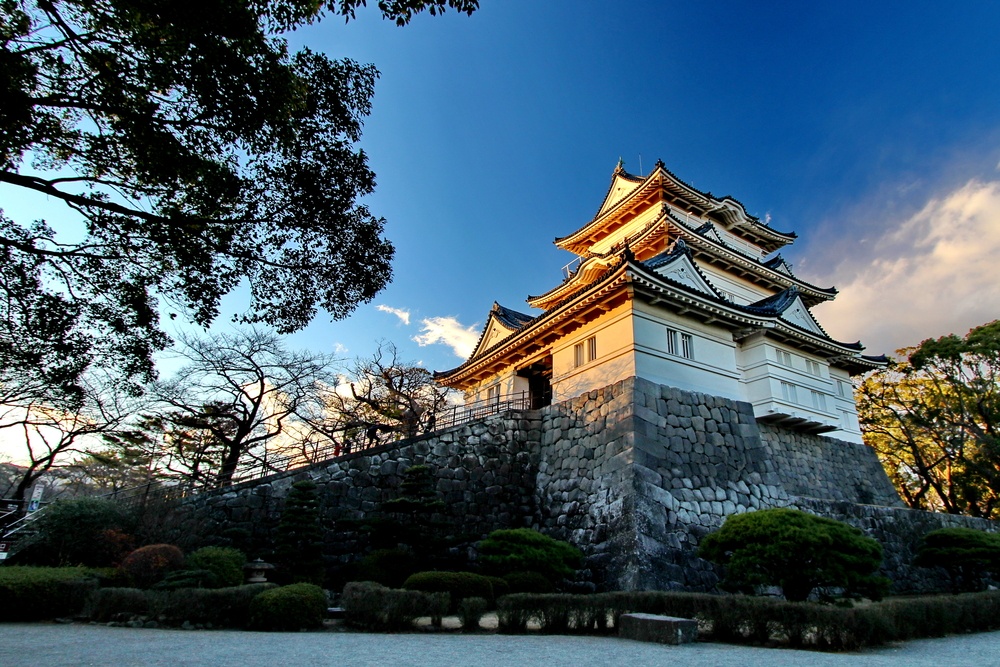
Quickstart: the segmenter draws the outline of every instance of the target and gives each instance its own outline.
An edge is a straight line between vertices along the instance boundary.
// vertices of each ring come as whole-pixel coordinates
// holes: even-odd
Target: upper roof
[[[610,186],[595,217],[573,233],[554,240],[557,246],[580,255],[588,255],[595,243],[608,236],[627,222],[637,211],[666,202],[677,209],[717,223],[731,233],[759,246],[764,252],[769,253],[793,241],[796,237],[795,233],[777,231],[747,213],[742,203],[729,195],[718,199],[710,193],[700,191],[684,182],[666,169],[662,161],[657,161],[652,172],[644,178],[627,173],[620,162],[613,172]]]

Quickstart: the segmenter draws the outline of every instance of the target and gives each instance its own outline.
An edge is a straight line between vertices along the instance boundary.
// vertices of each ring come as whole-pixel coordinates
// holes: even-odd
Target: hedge
[[[132,588],[109,588],[93,591],[87,603],[85,613],[90,619],[98,622],[139,620],[153,620],[164,625],[180,626],[185,622],[223,628],[248,628],[251,601],[263,592],[277,587],[267,583],[215,589],[182,589],[171,591],[144,590]]]
[[[88,597],[98,586],[96,575],[90,569],[79,567],[56,568],[24,566],[5,566],[0,569],[0,621],[29,621],[76,615],[81,611]]]
[[[467,572],[448,572],[429,571],[416,573],[407,578],[403,585],[403,589],[420,591],[431,593],[446,593],[450,595],[449,613],[457,612],[459,603],[466,598],[479,597],[491,602],[494,598],[493,584],[489,578],[475,573]]]
[[[430,593],[414,590],[391,589],[374,582],[351,582],[344,587],[341,599],[345,620],[350,625],[361,629],[381,631],[397,631],[411,629],[413,621],[422,616],[429,616],[438,621],[446,613],[449,606],[449,596],[444,593]]]
[[[716,641],[753,644],[774,643],[795,647],[828,650],[850,650],[892,641],[1000,629],[1000,590],[954,596],[930,596],[894,599],[862,606],[846,607],[738,595],[726,596],[692,593],[646,592],[619,592],[590,595],[549,595],[515,594],[504,597],[497,603],[500,632],[524,633],[529,623],[537,623],[543,633],[603,634],[614,631],[622,613],[651,613],[697,619],[703,637]]]

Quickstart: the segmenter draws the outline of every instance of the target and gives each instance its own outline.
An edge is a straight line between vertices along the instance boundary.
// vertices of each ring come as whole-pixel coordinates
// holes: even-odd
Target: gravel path
[[[189,631],[115,628],[89,625],[5,624],[0,625],[0,663],[3,667],[160,666],[262,667],[355,666],[383,665],[387,667],[517,667],[534,664],[546,667],[607,667],[611,665],[682,665],[686,667],[763,667],[808,666],[987,667],[1000,665],[1000,632],[915,641],[859,653],[834,654],[701,643],[683,646],[663,646],[613,638],[580,637],[435,634],[373,634],[334,632],[304,633],[259,633],[228,631]]]

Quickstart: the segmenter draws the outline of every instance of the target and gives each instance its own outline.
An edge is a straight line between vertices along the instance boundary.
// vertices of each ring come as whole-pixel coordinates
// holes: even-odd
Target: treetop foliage
[[[923,341],[919,346],[899,351],[906,358],[866,378],[857,392],[859,415],[866,442],[876,450],[887,472],[908,504],[912,507],[991,518],[1000,515],[1000,339],[1000,320],[973,328],[964,338],[953,335]]]
[[[478,544],[481,562],[488,570],[502,575],[519,572],[537,572],[552,582],[558,582],[563,579],[571,577],[582,560],[582,555],[580,551],[568,543],[556,540],[535,530],[524,528],[495,530]]]
[[[336,320],[370,299],[390,281],[393,246],[383,235],[385,221],[358,201],[376,186],[365,152],[357,147],[378,74],[375,67],[310,51],[289,52],[283,33],[319,19],[327,7],[350,20],[366,0],[253,0],[0,0],[0,182],[65,205],[67,215],[57,221],[19,220],[0,214],[0,386],[25,381],[29,368],[47,396],[72,395],[79,375],[96,359],[141,383],[154,378],[152,355],[170,342],[158,323],[161,304],[203,326],[218,317],[221,297],[241,283],[249,285],[251,302],[238,321],[271,325],[283,334],[302,328],[323,308]],[[402,26],[422,10],[437,15],[449,8],[471,14],[479,4],[473,0],[379,0],[382,15]]]
[[[730,515],[721,528],[705,537],[699,548],[699,556],[725,567],[725,586],[738,590],[760,586],[780,586],[787,600],[804,601],[816,587],[834,587],[844,589],[847,596],[863,595],[879,599],[887,586],[887,581],[874,574],[882,561],[882,547],[878,542],[863,535],[861,531],[845,523],[787,508],[778,508]]]

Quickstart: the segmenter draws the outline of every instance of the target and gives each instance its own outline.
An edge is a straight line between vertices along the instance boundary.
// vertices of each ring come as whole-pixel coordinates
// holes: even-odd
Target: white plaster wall
[[[634,321],[635,333],[636,375],[654,382],[682,389],[742,400],[739,376],[736,370],[735,345],[729,332],[718,327],[708,326],[640,301],[636,305]],[[667,327],[693,335],[693,360],[681,356],[668,354],[666,332]]]
[[[594,389],[606,386],[635,375],[634,348],[629,303],[604,314],[555,343],[552,349],[553,369],[552,386],[554,402],[560,402]],[[574,348],[577,343],[585,342],[591,335],[597,339],[597,358],[578,367],[575,366]]]
[[[717,288],[733,294],[737,297],[736,302],[743,305],[753,303],[767,297],[772,296],[775,292],[769,291],[751,282],[709,266],[699,264],[699,268],[703,271],[711,283]]]

